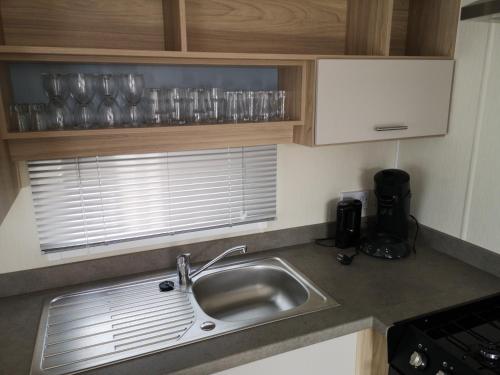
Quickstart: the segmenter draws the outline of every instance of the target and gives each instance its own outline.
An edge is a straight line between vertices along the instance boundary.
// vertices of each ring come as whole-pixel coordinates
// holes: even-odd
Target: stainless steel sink
[[[317,288],[304,276],[292,266],[278,257],[240,262],[226,262],[220,266],[205,271],[193,279],[193,285],[181,287],[176,283],[174,291],[160,292],[158,286],[160,281],[167,280],[176,281],[176,275],[172,274],[167,277],[154,277],[61,296],[46,302],[43,310],[31,370],[31,374],[63,374],[74,373],[158,351],[172,348],[266,323],[339,305],[335,301]]]

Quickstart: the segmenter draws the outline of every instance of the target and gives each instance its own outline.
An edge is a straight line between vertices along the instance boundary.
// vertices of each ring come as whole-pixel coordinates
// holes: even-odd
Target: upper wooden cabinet
[[[447,131],[454,62],[450,60],[319,60],[318,65],[315,136],[315,145],[321,145],[437,135],[444,135]]]
[[[69,47],[212,52],[309,54],[320,55],[373,55],[452,56],[453,52],[460,5],[461,0],[174,0],[1,0],[0,4],[5,45],[19,46]]]
[[[287,100],[290,116],[288,121],[265,123],[146,127],[142,128],[74,130],[21,133],[7,120],[0,125],[0,132],[7,141],[10,155],[15,160],[177,150],[272,143],[296,143],[314,145],[315,121],[316,63],[325,59],[343,59],[348,55],[362,59],[371,58],[398,59],[400,55],[413,59],[441,58],[450,60],[453,56],[460,0],[168,0],[1,0],[0,5],[1,29],[4,45],[0,47],[0,65],[4,68],[19,62],[193,65],[267,67],[277,70],[277,88],[287,90]],[[2,99],[6,109],[12,100],[8,74],[0,77]],[[339,83],[332,79],[332,87]]]

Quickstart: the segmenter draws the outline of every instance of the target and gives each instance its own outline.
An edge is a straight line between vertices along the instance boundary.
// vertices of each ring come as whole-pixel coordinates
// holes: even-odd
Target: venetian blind
[[[178,233],[269,220],[276,217],[276,145],[263,146],[232,148],[197,151],[96,157],[39,161],[29,161],[28,166],[41,249],[46,251],[85,247],[153,236],[172,235]]]

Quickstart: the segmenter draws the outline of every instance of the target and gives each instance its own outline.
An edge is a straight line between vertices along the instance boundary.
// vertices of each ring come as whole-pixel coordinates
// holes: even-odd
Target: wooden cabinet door
[[[331,59],[320,59],[318,63],[315,144],[320,145],[438,135],[446,134],[447,130],[454,64],[453,60],[437,60]]]

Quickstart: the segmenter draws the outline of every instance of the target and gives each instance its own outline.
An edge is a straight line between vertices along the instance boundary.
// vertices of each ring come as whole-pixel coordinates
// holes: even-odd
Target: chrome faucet
[[[217,262],[229,255],[236,252],[243,254],[247,252],[247,245],[242,245],[233,247],[225,251],[221,254],[197,270],[191,273],[190,258],[190,253],[185,253],[177,256],[177,269],[179,284],[182,285],[189,285],[193,278],[213,265]]]

